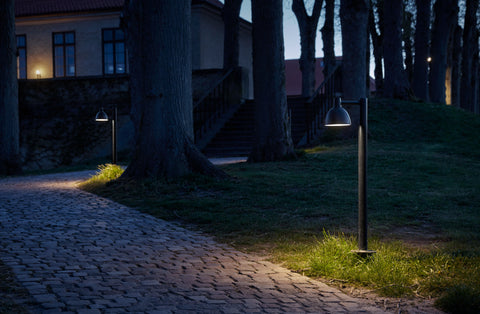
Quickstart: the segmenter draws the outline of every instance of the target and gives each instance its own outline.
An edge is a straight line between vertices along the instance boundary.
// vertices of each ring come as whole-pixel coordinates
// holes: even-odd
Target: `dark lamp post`
[[[116,164],[117,162],[117,140],[116,135],[117,131],[116,127],[117,115],[117,107],[115,104],[114,109],[114,111],[113,116],[111,120],[112,128],[112,164]],[[110,119],[102,107],[99,112],[96,115],[95,120],[98,122],[108,122],[109,120]]]
[[[325,126],[329,126],[333,127],[338,126],[351,126],[351,120],[347,111],[342,107],[342,103],[350,105],[360,105],[360,119],[358,133],[358,249],[354,252],[364,255],[373,254],[375,251],[368,250],[367,223],[367,144],[368,122],[368,102],[367,98],[363,98],[358,101],[343,101],[339,98],[335,98],[335,105],[327,114],[325,120]]]

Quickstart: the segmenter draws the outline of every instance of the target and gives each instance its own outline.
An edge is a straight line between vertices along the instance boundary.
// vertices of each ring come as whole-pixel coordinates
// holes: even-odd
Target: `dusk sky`
[[[288,59],[298,59],[300,56],[300,38],[296,18],[293,12],[292,12],[290,4],[284,4],[284,24],[285,58]],[[241,11],[241,17],[251,22],[251,0],[243,0]],[[321,33],[317,33],[316,50],[316,57],[323,57]],[[341,41],[338,35],[337,37],[335,50],[337,55],[341,55]],[[323,19],[324,11],[323,8],[319,24],[319,31],[323,23]],[[289,3],[292,1],[285,1],[285,3]],[[339,30],[337,30],[337,35],[339,34]],[[219,1],[223,2],[225,1],[221,0]]]

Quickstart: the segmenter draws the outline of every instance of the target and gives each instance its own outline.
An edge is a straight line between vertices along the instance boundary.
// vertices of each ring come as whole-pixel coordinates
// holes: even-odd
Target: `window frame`
[[[26,34],[19,34],[14,38],[16,39],[17,59],[17,79],[27,79],[28,75],[27,51],[27,38]],[[24,72],[24,76],[23,78],[21,74],[20,59],[21,61],[20,51],[24,51],[24,65],[25,63]],[[18,39],[23,37],[24,41],[24,46],[19,46],[18,43]]]
[[[76,59],[76,35],[75,31],[65,31],[61,32],[52,32],[52,45],[53,67],[53,77],[55,78],[76,77],[77,70]],[[73,61],[74,71],[73,75],[68,75],[67,62],[67,47],[73,47]],[[63,57],[62,63],[63,67],[63,75],[57,75],[56,48],[59,47],[62,49]],[[66,38],[67,34],[73,34],[73,43],[66,43]],[[62,43],[58,45],[55,41],[55,35],[62,35]]]
[[[117,27],[118,28],[102,28],[102,72],[104,76],[110,76],[123,75],[127,74],[127,52],[125,34],[122,29]],[[105,44],[112,44],[113,54],[113,73],[107,73],[106,69],[105,54]],[[123,44],[123,57],[124,71],[120,73],[117,70],[117,50],[116,46],[119,42]],[[112,31],[112,40],[105,40],[105,31]],[[123,38],[119,41],[116,37],[116,31],[119,30],[123,32]]]

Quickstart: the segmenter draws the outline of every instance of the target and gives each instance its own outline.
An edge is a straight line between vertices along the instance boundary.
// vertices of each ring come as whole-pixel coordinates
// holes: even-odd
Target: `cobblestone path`
[[[366,301],[350,297],[337,290],[268,262],[215,242],[212,238],[138,212],[134,210],[75,188],[76,181],[87,178],[91,173],[79,172],[61,174],[4,179],[0,180],[0,258],[13,269],[21,284],[26,287],[39,306],[32,311],[43,313],[122,313],[127,312],[150,313],[327,313],[353,312],[382,313],[381,309],[370,306]]]

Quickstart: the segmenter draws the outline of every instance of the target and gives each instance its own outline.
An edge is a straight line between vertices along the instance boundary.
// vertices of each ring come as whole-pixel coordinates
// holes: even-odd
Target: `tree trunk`
[[[430,30],[431,4],[431,0],[416,0],[417,11],[416,18],[415,44],[415,51],[413,75],[412,88],[415,96],[421,100],[428,101],[428,62],[429,52]]]
[[[475,50],[478,50],[477,25],[476,27],[477,19],[476,14],[477,14],[479,2],[478,0],[466,0],[466,7],[463,37],[463,42],[461,68],[462,73],[461,80],[461,89],[460,104],[461,108],[469,111],[473,111],[474,98],[476,83],[474,80],[474,72],[472,71],[474,66],[473,62]]]
[[[458,0],[436,0],[434,7],[434,12],[435,16],[432,29],[431,46],[431,57],[429,83],[430,101],[445,104],[445,85],[447,61],[447,52],[449,37],[456,24],[456,17],[458,13]]]
[[[194,172],[221,177],[227,176],[211,164],[195,147],[193,139],[193,129],[191,44],[190,22],[191,18],[191,0],[147,0],[139,1],[133,0],[126,3],[127,7],[126,23],[130,58],[130,87],[132,92],[133,120],[136,125],[136,142],[132,160],[122,177],[135,179],[152,178],[174,178]]]
[[[300,69],[302,73],[302,97],[308,97],[312,96],[315,90],[315,64],[316,60],[315,55],[315,47],[317,28],[319,18],[323,0],[315,0],[313,11],[311,16],[308,15],[305,7],[304,0],[292,0],[292,9],[296,17],[298,22],[301,40],[301,54],[299,62],[300,64]]]
[[[405,62],[405,69],[408,83],[411,84],[413,79],[413,43],[412,45],[413,33],[412,26],[413,20],[413,16],[411,12],[404,10],[403,29],[402,38],[404,46]]]
[[[401,31],[403,7],[403,0],[390,0],[384,2],[385,33],[384,34],[384,61],[385,75],[383,95],[388,98],[407,99],[409,98],[409,85],[403,64]]]
[[[377,5],[378,13],[378,26],[379,32],[377,29],[375,22],[374,8],[370,0],[369,18],[368,25],[373,47],[373,51],[375,67],[374,68],[375,83],[376,93],[382,96],[383,92],[383,85],[384,81],[383,74],[383,31],[384,27],[383,16],[383,3]]]
[[[451,72],[451,101],[452,105],[459,107],[460,103],[460,94],[461,60],[461,42],[462,38],[463,30],[459,25],[456,25],[454,32],[452,45]]]
[[[342,78],[343,94],[343,98],[356,100],[361,98],[366,97],[366,58],[368,26],[369,0],[341,0],[340,14],[342,34],[342,44],[343,56],[342,65],[343,73]]]
[[[238,67],[239,63],[239,34],[240,28],[239,24],[240,20],[240,15],[239,17],[242,1],[243,0],[226,0],[223,9],[222,14],[224,25],[224,61],[223,63],[224,69],[228,69]]]
[[[323,28],[321,29],[322,35],[323,44],[324,60],[324,68],[323,72],[325,79],[332,71],[336,64],[335,51],[334,52],[335,43],[334,38],[335,34],[334,27],[334,18],[335,0],[325,0],[325,19]]]
[[[283,19],[282,0],[252,0],[253,47],[253,67],[256,127],[256,142],[252,152],[249,157],[250,162],[280,160],[290,156],[295,156],[293,144],[291,137],[291,126],[288,111],[285,84],[285,74],[283,28]]]
[[[16,44],[15,29],[14,0],[2,0],[0,3],[0,83],[0,175],[9,175],[21,173],[19,141],[19,124],[18,101],[18,86],[16,66]]]

